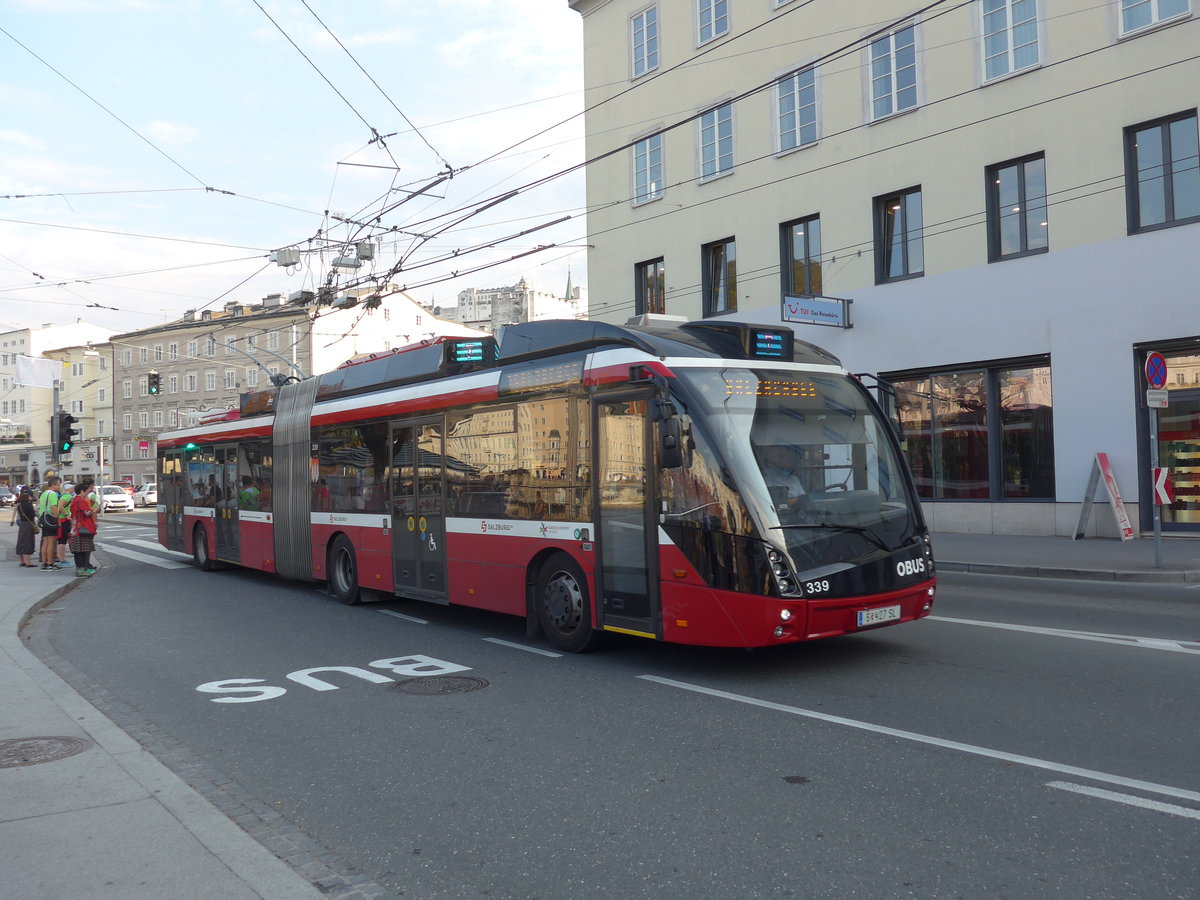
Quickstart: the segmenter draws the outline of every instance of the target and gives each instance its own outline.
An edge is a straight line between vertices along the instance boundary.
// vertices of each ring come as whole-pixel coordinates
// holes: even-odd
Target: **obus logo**
[[[288,691],[282,687],[264,684],[264,679],[252,678],[238,678],[205,683],[195,688],[199,692],[213,694],[240,695],[209,698],[214,703],[248,703],[278,698]],[[397,658],[377,660],[368,664],[372,669],[382,669],[405,678],[434,676],[469,670],[471,668],[419,654]],[[393,679],[380,673],[353,666],[325,666],[294,671],[284,676],[289,680],[316,691],[337,690],[338,686],[315,677],[315,673],[344,673],[372,683],[391,683]]]
[[[896,564],[896,570],[899,576],[906,576],[926,572],[926,566],[925,560],[920,558],[901,561]]]

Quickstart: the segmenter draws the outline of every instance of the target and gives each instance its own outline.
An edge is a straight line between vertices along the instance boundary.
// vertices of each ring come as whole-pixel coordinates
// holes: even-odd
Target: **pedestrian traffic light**
[[[148,373],[148,393],[151,395],[158,395],[160,391],[161,380],[160,375],[157,371],[152,371]]]
[[[56,449],[59,455],[69,453],[74,443],[74,437],[80,433],[78,429],[72,427],[78,420],[66,411],[58,413],[58,432]]]

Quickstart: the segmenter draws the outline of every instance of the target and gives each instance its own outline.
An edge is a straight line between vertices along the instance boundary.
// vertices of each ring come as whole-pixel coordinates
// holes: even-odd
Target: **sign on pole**
[[[1174,495],[1173,486],[1170,480],[1170,468],[1153,468],[1152,487],[1155,505],[1171,505],[1174,501]]]
[[[1167,381],[1167,367],[1165,359],[1162,354],[1156,351],[1152,351],[1147,355],[1145,365],[1145,373],[1147,382],[1151,388],[1160,389],[1164,387]]]
[[[1073,539],[1079,539],[1083,537],[1099,483],[1103,479],[1122,541],[1135,539],[1135,533],[1121,497],[1107,453],[1096,453],[1081,509],[1080,516]]]

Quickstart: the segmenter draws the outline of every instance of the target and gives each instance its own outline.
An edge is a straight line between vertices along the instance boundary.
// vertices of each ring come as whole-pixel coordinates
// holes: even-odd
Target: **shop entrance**
[[[1158,465],[1169,469],[1175,499],[1173,504],[1161,506],[1162,531],[1179,533],[1200,532],[1200,356],[1194,352],[1195,342],[1191,340],[1188,352],[1160,349],[1167,362],[1168,378],[1165,387],[1168,393],[1168,406],[1158,410]],[[1145,461],[1141,495],[1148,501],[1142,504],[1142,529],[1149,530],[1152,526],[1152,515],[1149,459],[1148,454]],[[1143,350],[1139,356],[1139,364],[1143,364],[1148,350]]]

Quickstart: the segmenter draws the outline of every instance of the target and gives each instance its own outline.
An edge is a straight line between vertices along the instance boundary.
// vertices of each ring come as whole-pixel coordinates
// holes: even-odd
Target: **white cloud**
[[[45,146],[44,142],[28,134],[17,131],[0,129],[0,143],[4,143],[11,144],[33,150],[42,150]]]
[[[140,127],[139,131],[156,142],[173,146],[181,146],[190,142],[198,135],[197,131],[189,126],[183,124],[164,121],[155,121]]]

